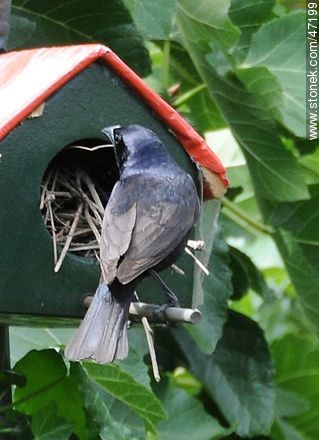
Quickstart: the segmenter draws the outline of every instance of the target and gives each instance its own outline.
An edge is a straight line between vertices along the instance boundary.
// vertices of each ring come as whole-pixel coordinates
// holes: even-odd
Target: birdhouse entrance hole
[[[113,147],[98,139],[81,139],[63,148],[51,161],[43,177],[41,188],[40,210],[46,227],[52,238],[53,244],[55,271],[57,272],[62,264],[64,255],[68,252],[81,257],[94,258],[98,257],[99,238],[104,209],[113,187],[118,178],[118,172]]]

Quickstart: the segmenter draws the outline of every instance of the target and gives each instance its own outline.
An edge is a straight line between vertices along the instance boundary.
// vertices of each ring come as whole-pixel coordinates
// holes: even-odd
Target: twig
[[[69,247],[68,251],[71,252],[81,251],[88,250],[97,250],[99,249],[99,245],[95,244],[97,245],[89,245],[77,246],[73,248]]]
[[[56,230],[54,222],[54,218],[52,210],[51,202],[49,199],[48,204],[48,208],[51,225],[51,230],[53,241],[53,249],[54,261],[54,265],[58,264],[57,263],[57,247]]]
[[[62,185],[67,188],[68,188],[71,193],[73,193],[73,197],[75,194],[77,197],[81,197],[81,192],[67,180],[66,176],[61,176],[61,185]]]
[[[45,184],[42,188],[40,199],[40,205],[39,207],[41,211],[44,207],[45,205],[46,196],[47,192],[47,188]]]
[[[47,191],[47,187],[52,176],[52,173],[50,172],[47,177],[45,181],[43,187],[42,185],[42,190],[40,202],[40,209],[41,211],[44,207],[44,201]]]
[[[70,245],[77,225],[81,214],[83,209],[83,205],[81,204],[80,204],[75,215],[74,219],[72,224],[68,235],[66,239],[65,244],[62,250],[61,254],[57,263],[55,266],[54,271],[55,272],[57,273],[61,267],[62,264],[67,252]]]
[[[143,317],[141,321],[145,332],[148,346],[150,355],[153,373],[154,378],[156,382],[160,382],[161,378],[160,377],[156,354],[154,343],[154,334],[152,329],[150,326],[148,321],[146,317]]]
[[[82,177],[83,182],[84,181],[88,188],[96,205],[98,210],[103,217],[105,209],[103,206],[99,196],[89,176],[87,175],[86,175]]]
[[[203,240],[188,240],[187,245],[190,248],[194,250],[200,251],[204,249],[205,244]]]
[[[84,228],[82,229],[78,227],[75,233],[74,232],[74,237],[81,235],[90,233],[91,232],[91,228]]]
[[[66,191],[55,191],[54,194],[57,197],[64,197],[71,198],[73,197],[71,193]]]
[[[180,268],[180,267],[175,264],[173,264],[170,266],[173,271],[179,275],[185,276],[185,274],[184,270]]]
[[[188,255],[192,257],[195,262],[206,275],[209,275],[209,271],[199,259],[191,252],[189,248],[185,247],[185,251]]]
[[[86,201],[94,215],[97,220],[101,225],[102,223],[102,218],[100,214],[98,206],[90,199],[89,198],[85,193],[83,196],[83,197],[85,201]],[[104,214],[104,209],[102,213],[102,217]]]
[[[96,240],[99,245],[100,242],[100,234],[93,221],[89,213],[88,207],[86,205],[85,210],[85,216],[88,223],[95,236]]]

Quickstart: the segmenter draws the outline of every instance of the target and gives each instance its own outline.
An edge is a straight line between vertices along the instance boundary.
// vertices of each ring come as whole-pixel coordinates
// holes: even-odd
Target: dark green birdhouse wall
[[[64,147],[81,139],[100,139],[102,144],[105,140],[100,129],[113,125],[140,124],[150,128],[159,136],[180,165],[196,178],[196,168],[182,147],[154,115],[149,108],[102,63],[97,62],[76,76],[46,101],[43,114],[36,118],[25,120],[0,143],[1,162],[0,167],[0,314],[16,314],[63,317],[80,317],[85,312],[81,302],[86,295],[94,292],[99,279],[99,266],[95,259],[83,258],[68,254],[59,273],[54,273],[52,239],[43,222],[39,208],[40,191],[42,179],[50,163]],[[183,306],[190,306],[193,282],[193,262],[188,256],[182,256],[178,263],[185,272],[185,276],[173,274],[171,268],[163,272],[163,278],[179,297]],[[164,295],[153,280],[145,279],[139,287],[138,292],[141,300],[154,303],[164,302]]]

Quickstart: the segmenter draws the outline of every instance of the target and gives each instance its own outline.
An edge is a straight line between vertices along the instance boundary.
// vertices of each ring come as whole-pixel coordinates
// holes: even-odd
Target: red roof
[[[0,141],[37,107],[72,78],[97,60],[102,59],[112,71],[136,92],[168,126],[193,160],[202,166],[219,175],[226,187],[228,182],[223,165],[217,157],[208,146],[203,138],[167,103],[155,92],[114,53],[108,47],[98,44],[43,48],[12,52],[0,55]]]

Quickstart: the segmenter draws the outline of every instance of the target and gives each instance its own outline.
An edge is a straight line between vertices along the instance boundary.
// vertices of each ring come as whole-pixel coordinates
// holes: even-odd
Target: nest
[[[56,167],[48,172],[43,182],[40,201],[40,208],[43,218],[44,223],[52,237],[53,241],[53,248],[55,272],[58,272],[68,251],[76,255],[88,258],[98,258],[101,228],[105,208],[102,202],[105,196],[102,192],[92,181],[88,173],[84,170],[80,168],[71,169]]]

